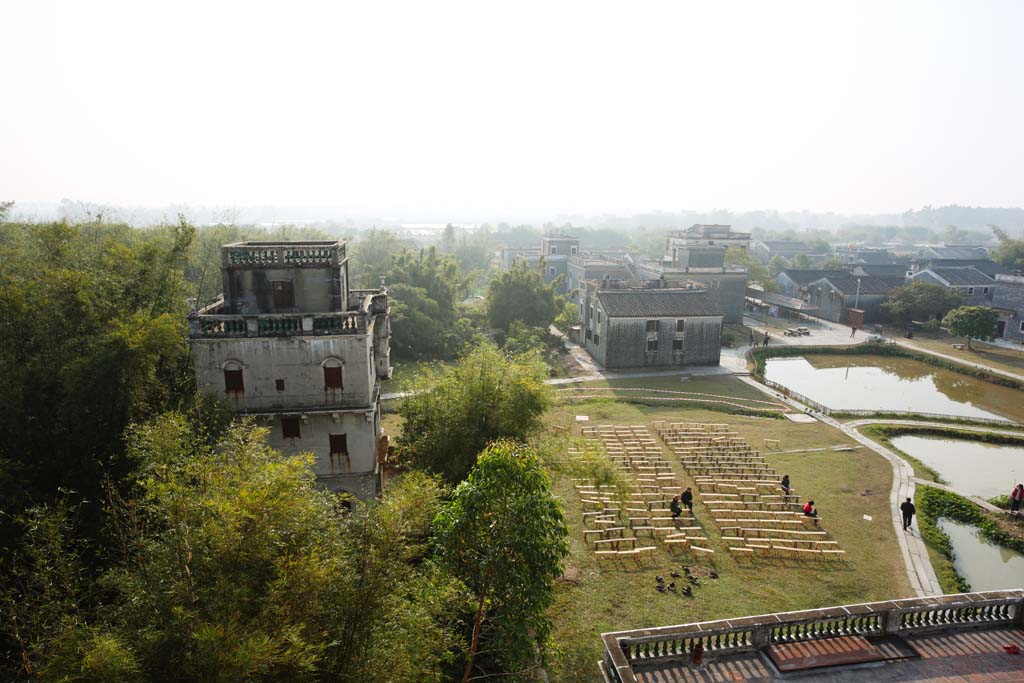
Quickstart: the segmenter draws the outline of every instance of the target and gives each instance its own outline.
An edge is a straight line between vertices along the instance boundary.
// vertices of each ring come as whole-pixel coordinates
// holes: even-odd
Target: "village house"
[[[824,277],[808,285],[805,300],[816,309],[813,315],[835,322],[860,326],[866,323],[878,322],[882,316],[881,306],[889,297],[892,290],[905,284],[904,278],[858,277],[850,275]]]
[[[757,258],[766,265],[777,256],[790,260],[799,255],[805,255],[813,262],[821,262],[828,258],[829,254],[828,249],[817,249],[802,241],[788,240],[756,240],[751,245],[749,250],[752,256]]]
[[[1004,339],[1024,344],[1024,275],[996,274],[992,302],[992,306],[997,309],[999,316],[995,336]]]
[[[966,305],[977,306],[986,306],[991,304],[996,281],[991,277],[973,267],[935,267],[921,270],[912,275],[911,280],[929,282],[961,293],[964,297]]]
[[[190,339],[199,390],[218,398],[238,414],[251,415],[270,429],[268,444],[288,454],[311,452],[315,455],[314,471],[320,484],[331,491],[343,491],[368,499],[380,490],[380,469],[387,446],[380,425],[380,381],[389,377],[389,306],[387,289],[350,290],[345,241],[307,241],[303,242],[241,242],[221,247],[222,298],[189,315]]]
[[[567,268],[567,291],[573,295],[572,301],[578,304],[581,300],[582,283],[588,280],[628,280],[631,276],[627,263],[624,259],[598,254],[584,253],[569,257]]]
[[[849,271],[834,269],[787,269],[780,272],[774,279],[780,293],[793,298],[803,298],[809,284],[824,277],[833,276],[839,277],[850,275]]]
[[[626,282],[607,279],[602,281],[584,281],[580,307],[581,343],[599,365],[611,369],[657,366],[718,365],[720,358],[721,333],[723,318],[716,293],[698,283],[667,285],[661,281]]]
[[[557,233],[553,233],[543,236],[541,243],[541,257],[544,261],[545,267],[543,275],[545,283],[550,283],[558,277],[562,277],[561,284],[557,287],[557,291],[563,294],[569,291],[568,282],[568,262],[570,257],[579,255],[580,240],[573,236]]]

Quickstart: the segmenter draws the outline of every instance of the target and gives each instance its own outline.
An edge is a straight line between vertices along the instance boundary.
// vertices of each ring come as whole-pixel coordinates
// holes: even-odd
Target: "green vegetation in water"
[[[938,526],[938,519],[943,518],[978,527],[982,537],[992,543],[1020,552],[1024,552],[1024,538],[1012,535],[1003,529],[980,508],[966,499],[950,492],[927,486],[918,486],[915,498],[919,528],[930,550],[939,556],[940,561],[933,564],[943,592],[968,592],[971,586],[956,570],[954,565],[955,555],[949,538]]]

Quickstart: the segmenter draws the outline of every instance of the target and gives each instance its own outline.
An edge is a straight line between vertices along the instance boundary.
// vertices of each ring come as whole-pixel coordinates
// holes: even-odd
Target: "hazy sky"
[[[460,208],[606,210],[761,208],[896,212],[925,204],[1024,205],[1024,1],[828,2],[523,2],[271,2],[139,2],[0,0],[0,200],[55,201],[63,197],[128,205],[180,203],[329,205],[366,209]]]

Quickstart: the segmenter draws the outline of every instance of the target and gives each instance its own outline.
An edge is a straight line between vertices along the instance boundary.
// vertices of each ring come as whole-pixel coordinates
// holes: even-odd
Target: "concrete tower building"
[[[380,490],[380,471],[387,444],[380,426],[380,381],[389,377],[389,307],[387,290],[350,290],[345,241],[312,241],[308,242],[243,242],[221,246],[222,298],[189,316],[190,334],[198,386],[203,391],[223,399],[240,414],[253,415],[271,429],[270,445],[286,453],[311,452],[316,456],[315,472],[323,487],[368,499]]]

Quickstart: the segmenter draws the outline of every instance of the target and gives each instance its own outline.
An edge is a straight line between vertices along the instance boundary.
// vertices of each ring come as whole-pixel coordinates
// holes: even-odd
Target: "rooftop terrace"
[[[652,681],[729,681],[758,683],[785,679],[798,672],[801,680],[811,683],[830,681],[1024,681],[1024,655],[1011,653],[1024,647],[1024,589],[926,597],[773,614],[603,634],[604,656],[599,666],[605,683],[632,683]]]

